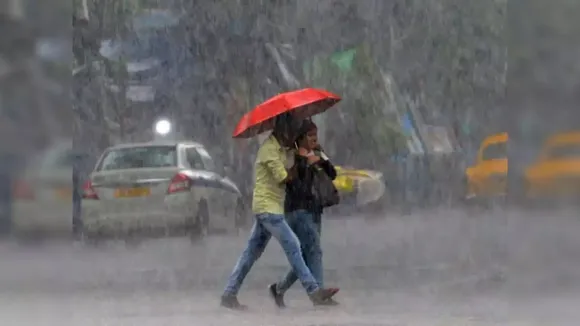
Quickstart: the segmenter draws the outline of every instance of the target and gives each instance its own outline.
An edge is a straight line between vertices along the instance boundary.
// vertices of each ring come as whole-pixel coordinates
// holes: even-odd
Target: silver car
[[[194,240],[208,233],[225,233],[236,232],[245,222],[244,206],[240,192],[232,181],[218,172],[212,158],[201,144],[193,142],[155,142],[151,143],[125,144],[112,147],[104,151],[83,189],[82,210],[82,225],[84,236],[88,239],[98,239],[114,237],[163,237],[188,235]]]
[[[72,194],[73,190],[72,175],[75,158],[72,147],[72,141],[62,141],[54,144],[28,163],[22,173],[13,185],[13,197],[14,203],[13,207],[12,224],[13,231],[17,236],[26,235],[57,235],[68,236],[72,235],[73,225],[72,219],[73,209]]]

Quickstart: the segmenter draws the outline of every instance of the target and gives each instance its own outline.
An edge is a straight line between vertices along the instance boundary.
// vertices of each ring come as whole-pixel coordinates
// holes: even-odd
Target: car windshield
[[[562,145],[557,145],[549,149],[547,157],[551,159],[557,159],[576,158],[580,158],[580,144],[560,144]]]
[[[503,142],[499,143],[494,143],[487,146],[483,151],[482,156],[482,160],[487,161],[485,160],[503,159],[507,158],[507,143]]]
[[[110,150],[106,152],[97,169],[99,171],[103,171],[125,169],[153,168],[170,167],[177,166],[177,154],[175,146],[145,146],[143,147],[135,147],[116,149]]]
[[[72,150],[72,146],[62,146],[56,147],[46,152],[41,156],[37,162],[41,169],[72,169],[74,164],[84,158],[80,153],[76,153]]]

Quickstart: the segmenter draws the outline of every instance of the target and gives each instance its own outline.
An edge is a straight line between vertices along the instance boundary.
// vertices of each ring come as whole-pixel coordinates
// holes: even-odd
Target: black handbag
[[[323,208],[337,205],[340,201],[340,197],[338,191],[330,178],[323,169],[316,165],[311,167],[313,171],[312,186],[312,192],[315,198],[316,203],[322,206]]]

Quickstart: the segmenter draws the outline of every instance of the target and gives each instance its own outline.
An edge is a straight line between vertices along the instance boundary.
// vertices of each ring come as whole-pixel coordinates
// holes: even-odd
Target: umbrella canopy
[[[233,135],[234,138],[249,138],[269,130],[273,129],[275,118],[283,113],[290,112],[298,119],[305,119],[325,111],[341,100],[339,96],[325,90],[309,88],[293,91],[280,94],[273,97],[259,105],[242,117],[235,128]]]

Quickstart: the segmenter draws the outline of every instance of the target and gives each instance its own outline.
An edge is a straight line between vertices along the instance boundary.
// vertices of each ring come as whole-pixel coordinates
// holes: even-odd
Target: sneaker
[[[274,283],[269,286],[268,290],[271,297],[274,301],[277,307],[280,308],[285,308],[284,296],[285,295],[278,292],[276,284]]]
[[[221,296],[221,300],[220,304],[221,306],[229,309],[238,310],[246,310],[247,306],[243,305],[238,301],[237,296],[231,295],[226,295],[228,294]]]
[[[332,298],[330,298],[326,300],[321,302],[314,302],[314,306],[335,306],[339,305],[339,302],[336,301]]]
[[[322,288],[317,290],[309,295],[309,296],[311,300],[315,305],[318,304],[322,304],[327,300],[331,298],[336,293],[335,289],[326,289]]]
[[[340,288],[336,288],[332,287],[327,289],[333,292],[333,296],[334,295],[340,291]]]

